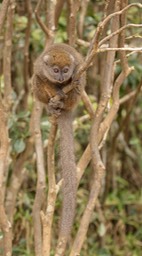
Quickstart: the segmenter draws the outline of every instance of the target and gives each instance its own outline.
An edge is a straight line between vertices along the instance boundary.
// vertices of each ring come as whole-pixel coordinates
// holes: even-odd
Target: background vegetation
[[[5,201],[5,208],[8,219],[12,223],[13,243],[13,256],[30,256],[34,255],[34,247],[33,208],[37,186],[37,170],[35,150],[33,143],[32,121],[33,99],[30,82],[33,71],[33,63],[37,56],[41,53],[45,46],[46,40],[45,34],[37,22],[34,13],[37,4],[37,0],[31,0],[30,10],[27,1],[23,1],[18,0],[12,2],[12,15],[8,11],[5,23],[1,31],[0,38],[0,64],[1,112],[3,109],[2,105],[7,108],[4,111],[4,120],[1,115],[0,129],[1,137],[1,148],[4,128],[3,123],[5,122],[8,129],[8,156],[5,163],[6,167],[2,184],[4,184],[3,190]],[[112,124],[101,152],[101,156],[106,167],[106,172],[102,182],[101,191],[95,208],[92,215],[86,239],[84,242],[80,255],[85,256],[141,256],[142,250],[142,99],[141,87],[142,83],[142,51],[136,51],[128,57],[128,63],[130,67],[134,65],[134,70],[124,81],[120,91],[120,107],[116,117]],[[77,28],[78,38],[82,39],[86,42],[90,42],[99,23],[103,17],[106,3],[111,1],[90,1],[83,1],[86,5],[83,27],[78,16],[83,12],[80,6],[77,18],[78,18]],[[79,160],[88,143],[90,134],[91,121],[84,105],[81,101],[76,111],[74,125],[76,160]],[[101,94],[102,68],[105,63],[106,52],[102,52],[95,57],[93,64],[88,70],[86,91],[95,111]],[[73,233],[73,237],[78,229],[81,217],[86,206],[92,182],[93,170],[91,162],[86,169],[80,182],[77,197],[77,211]],[[126,31],[125,47],[141,47],[142,43],[142,28],[129,27]],[[67,42],[68,38],[67,29],[67,6],[65,5],[60,16],[56,33],[55,42]],[[51,125],[45,110],[43,110],[40,125],[44,150],[45,170],[47,169],[47,146],[49,133]],[[54,248],[57,240],[59,218],[61,207],[61,196],[59,192],[56,204],[53,227],[52,247]],[[142,9],[134,7],[128,10],[127,15],[127,23],[142,24]],[[83,55],[86,56],[89,45],[82,42],[76,42],[76,46]],[[115,78],[121,72],[122,66],[119,62],[119,54],[117,51],[115,59],[118,63],[115,70]],[[45,9],[46,1],[42,3],[40,13],[41,20],[46,23]],[[0,233],[0,255],[3,255],[3,231],[1,228]],[[12,94],[9,94],[9,89],[5,89],[6,85],[11,78]],[[60,181],[60,172],[59,163],[56,167],[56,179]],[[58,164],[58,138],[56,146],[56,160]],[[48,190],[48,177],[46,172],[46,193]],[[8,63],[11,53],[10,78]],[[12,41],[8,45],[9,33],[12,33],[11,37]],[[106,29],[108,36],[110,32],[110,24]],[[110,98],[108,109],[112,103],[112,99]],[[8,21],[11,17],[10,30]],[[129,1],[129,4],[137,2],[135,1]],[[52,250],[50,255],[54,255],[54,250]],[[46,202],[44,202],[43,209],[46,207]],[[109,13],[113,12],[110,6]],[[69,242],[72,243],[72,237]]]

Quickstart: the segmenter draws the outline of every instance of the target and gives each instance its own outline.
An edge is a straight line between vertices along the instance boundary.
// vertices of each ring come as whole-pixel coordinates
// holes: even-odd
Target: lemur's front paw
[[[54,99],[56,98],[51,98],[48,104],[47,109],[47,110],[50,115],[55,115],[57,118],[61,113],[61,111],[64,107],[64,105],[63,101],[59,100]]]
[[[54,109],[63,109],[64,105],[63,101],[62,100],[58,100],[53,97],[54,98],[51,98],[48,104],[48,106]]]

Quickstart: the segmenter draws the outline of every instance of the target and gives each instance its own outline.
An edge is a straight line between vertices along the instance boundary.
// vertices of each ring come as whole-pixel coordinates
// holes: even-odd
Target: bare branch
[[[119,103],[120,105],[123,104],[128,101],[132,99],[130,98],[133,98],[137,92],[137,89],[135,89],[135,90],[124,96],[119,100]]]
[[[96,30],[95,34],[93,38],[87,55],[86,60],[84,64],[80,69],[78,73],[81,74],[87,69],[94,58],[97,52],[98,47],[99,43],[99,38],[105,26],[113,17],[117,17],[118,16],[125,12],[132,7],[135,7],[133,6],[140,8],[142,8],[142,4],[136,3],[135,4],[131,4],[127,6],[123,9],[120,11],[113,12],[113,13],[109,15],[101,22],[99,24]]]
[[[65,0],[58,0],[57,2],[56,0],[55,13],[55,27],[57,28],[59,18],[65,2]]]
[[[99,47],[104,44],[104,43],[110,39],[114,36],[122,32],[122,31],[127,29],[128,28],[132,27],[141,28],[142,26],[142,24],[129,24],[125,25],[116,31],[112,33],[108,36],[103,39],[99,42]]]
[[[77,39],[76,42],[77,44],[83,46],[87,48],[90,46],[90,43],[81,39]]]
[[[122,66],[123,71],[126,72],[127,72],[127,71],[129,68],[128,62],[127,58],[126,53],[125,51],[120,51],[119,53]],[[123,47],[125,46],[125,30],[123,30],[119,35],[118,47],[122,48]],[[126,13],[124,12],[120,17],[120,24],[121,28],[123,26],[125,26],[126,22]],[[120,8],[122,9],[128,5],[128,0],[124,0],[124,1],[121,0]]]
[[[2,188],[3,182],[3,176],[5,171],[6,165],[8,158],[9,141],[9,138],[7,126],[7,113],[6,113],[4,108],[1,102],[0,103],[0,125],[1,129],[0,146],[1,144],[0,149],[0,188]]]
[[[8,220],[7,215],[6,215],[3,203],[3,198],[2,187],[0,187],[0,226],[3,233],[3,237],[4,243],[3,241],[4,249],[3,247],[4,251],[4,255],[7,255],[12,256],[12,233],[11,224]]]
[[[74,0],[68,0],[67,3],[68,3],[69,13],[69,21],[68,30],[69,44],[73,46],[75,44],[76,36],[76,18],[79,5],[79,1],[77,0],[78,1]]]
[[[83,153],[83,154],[79,161],[77,165],[77,175],[78,185],[79,183],[81,178],[84,172],[88,165],[91,160],[91,153],[90,144],[88,144],[88,145]]]
[[[35,99],[34,106],[31,121],[32,131],[35,141],[35,145],[37,161],[37,184],[36,195],[33,208],[34,231],[35,247],[35,255],[37,256],[41,255],[42,247],[42,231],[40,217],[40,213],[43,203],[45,199],[45,177],[44,158],[43,149],[41,132],[40,129],[40,119],[42,112],[42,107],[40,103],[36,100]]]
[[[44,32],[46,34],[47,38],[48,38],[52,39],[54,35],[53,31],[48,28],[42,21],[39,15],[40,6],[41,6],[43,0],[39,0],[36,7],[34,13],[35,11],[35,14],[37,21]]]
[[[124,39],[128,40],[133,39],[138,39],[136,38],[141,39],[142,39],[142,36],[135,34],[130,36],[129,36]]]
[[[12,92],[11,75],[11,64],[12,46],[12,42],[13,24],[13,18],[15,6],[15,1],[12,1],[12,2],[8,9],[8,12],[6,26],[5,39],[4,56],[3,68],[4,70],[4,85],[5,83],[4,92],[4,96],[5,106],[7,109],[8,110],[10,109],[12,102]]]
[[[142,4],[138,3],[133,3],[131,4],[130,4],[122,9],[121,11],[117,11],[112,13],[105,18],[100,24],[101,27],[103,27],[106,23],[110,21],[110,19],[111,19],[116,16],[118,16],[125,12],[129,9],[133,7],[135,7],[142,8]]]
[[[131,112],[135,103],[140,92],[142,87],[142,80],[139,84],[138,89],[137,87],[136,92],[133,98],[132,99],[132,104],[130,104],[128,109],[127,114],[120,126],[120,128],[115,135],[115,142],[119,134],[122,130],[125,130],[127,125],[126,125],[129,118]],[[131,72],[133,69],[130,69]],[[116,92],[114,93],[116,94]],[[116,97],[116,95],[114,96]]]
[[[113,103],[111,108],[108,114],[102,123],[100,127],[99,139],[100,137],[101,139],[103,135],[107,129],[111,126],[112,122],[114,119],[116,115],[119,108],[119,91],[120,87],[124,81],[127,76],[133,71],[133,67],[127,69],[127,72],[123,72],[122,70],[122,72],[118,77],[115,82],[113,90]]]
[[[80,15],[79,18],[78,25],[78,29],[79,37],[82,38],[83,34],[84,22],[87,9],[89,1],[90,0],[83,0],[85,1],[81,1]]]
[[[137,48],[133,47],[132,48],[130,47],[123,47],[125,48],[121,47],[123,48],[102,48],[98,49],[97,53],[98,51],[98,53],[102,52],[111,51],[129,51],[138,52],[142,52],[142,47]]]
[[[9,4],[10,4],[10,0],[4,0],[2,3],[0,13],[0,33],[1,35],[1,31],[3,27],[7,12]]]
[[[5,211],[4,204],[4,192],[3,188],[4,176],[7,170],[7,165],[9,153],[9,137],[7,124],[8,120],[8,112],[10,109],[12,97],[11,96],[12,87],[11,84],[11,61],[12,47],[13,17],[15,5],[15,1],[13,0],[10,5],[9,5],[9,1],[4,1],[2,7],[1,11],[4,11],[0,13],[1,17],[0,18],[0,25],[1,27],[3,25],[5,16],[8,8],[5,35],[4,59],[4,96],[3,100],[4,104],[3,105],[1,100],[0,103],[0,126],[2,130],[1,129],[0,146],[0,227],[2,231],[3,235],[3,245],[4,255],[12,255],[12,237],[11,224],[9,221]],[[1,30],[2,27],[0,29]]]
[[[133,51],[127,54],[126,55],[127,58],[136,53],[141,53],[142,51],[140,50],[136,50],[134,51]],[[121,60],[119,59],[115,61],[115,65],[116,64],[120,63]],[[139,48],[138,47],[138,49],[139,49]],[[141,49],[141,48],[140,47],[140,49]]]
[[[26,34],[25,37],[24,55],[24,63],[23,67],[24,87],[25,91],[24,98],[24,102],[25,100],[24,104],[27,104],[27,98],[29,90],[29,50],[30,36],[31,32],[32,16],[32,8],[31,3],[30,1],[32,0],[26,0],[25,3],[28,14],[28,19],[27,26],[25,34]]]
[[[13,224],[13,220],[16,203],[17,195],[21,186],[22,183],[25,177],[25,169],[24,167],[25,163],[29,157],[30,153],[30,151],[32,155],[33,145],[33,140],[30,138],[26,144],[26,148],[24,152],[22,152],[17,160],[18,161],[15,161],[13,168],[12,176],[9,183],[11,183],[10,184],[7,190],[6,198],[5,207],[9,221]]]
[[[75,254],[79,254],[87,231],[91,216],[97,200],[98,195],[100,191],[102,179],[103,179],[105,171],[105,167],[101,159],[98,142],[99,144],[99,139],[98,137],[100,124],[101,124],[105,108],[110,97],[111,93],[112,82],[113,74],[112,69],[113,71],[113,64],[115,56],[115,54],[113,53],[108,53],[106,62],[109,58],[109,71],[107,68],[107,64],[105,70],[104,77],[102,83],[102,93],[101,98],[94,116],[93,124],[91,130],[90,141],[90,145],[94,175],[94,179],[89,197],[89,199],[87,205],[80,223],[80,226],[78,231],[73,245],[72,248],[70,256],[72,256]],[[114,31],[118,29],[118,18],[116,15],[112,23],[112,31]],[[92,51],[96,52],[96,47],[98,44],[97,40],[100,32],[99,28],[97,33],[96,31],[96,35],[94,38],[95,46],[95,50]],[[110,46],[113,47],[117,46],[117,37],[115,37],[111,39]],[[116,2],[115,9],[116,11],[119,7]]]
[[[43,212],[41,213],[43,228],[43,255],[50,255],[51,239],[51,235],[53,218],[55,207],[56,198],[57,192],[55,177],[54,151],[54,147],[56,136],[57,128],[56,119],[52,119],[51,121],[52,125],[49,136],[48,141],[48,192],[47,207],[45,215]]]
[[[89,97],[88,97],[86,92],[85,91],[84,89],[82,93],[81,92],[81,97],[84,104],[89,114],[92,119],[94,118],[95,112],[90,101]]]
[[[47,0],[46,3],[46,18],[47,26],[50,32],[50,36],[51,37],[47,38],[46,46],[48,46],[51,42],[52,44],[54,39],[55,33],[55,28],[56,30],[55,23],[55,18],[56,2],[58,1],[54,0],[56,1]]]

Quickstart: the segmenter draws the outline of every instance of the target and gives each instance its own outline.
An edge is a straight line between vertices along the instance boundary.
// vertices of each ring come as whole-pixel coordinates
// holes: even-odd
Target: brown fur
[[[60,92],[62,88],[70,83],[72,79],[74,74],[79,66],[83,61],[82,56],[73,48],[65,44],[54,44],[45,50],[38,59],[35,64],[33,79],[33,90],[37,98],[42,102],[48,105],[49,107],[51,98],[57,94],[60,89]],[[80,96],[74,88],[73,90],[68,93],[66,98],[65,96],[61,101],[63,102],[63,107],[60,111],[60,115],[57,119],[60,131],[60,150],[61,166],[63,178],[63,207],[61,221],[60,233],[60,237],[64,237],[67,242],[68,237],[70,233],[73,222],[75,209],[76,193],[76,168],[74,150],[73,138],[72,119],[71,115],[74,108],[77,104]],[[48,69],[47,74],[42,70],[47,67],[45,67],[43,61],[45,55],[51,56],[49,65],[57,64],[58,66],[63,67],[67,65],[74,65],[73,72],[71,75],[70,80],[66,85],[62,84],[55,83],[50,80],[48,76]],[[86,74],[84,73],[81,77],[78,82],[78,86],[82,89],[84,88],[86,81]],[[74,58],[70,58],[71,55]],[[74,60],[74,63],[71,62]]]

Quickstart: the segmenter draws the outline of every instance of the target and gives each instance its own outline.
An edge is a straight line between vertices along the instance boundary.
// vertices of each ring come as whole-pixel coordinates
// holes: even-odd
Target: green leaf
[[[20,153],[24,151],[25,147],[25,141],[24,143],[23,139],[18,139],[20,140],[16,140],[16,142],[14,144],[14,150],[18,153]]]
[[[98,228],[98,232],[101,238],[102,237],[104,236],[106,232],[106,228],[104,224],[105,223],[101,223]]]

